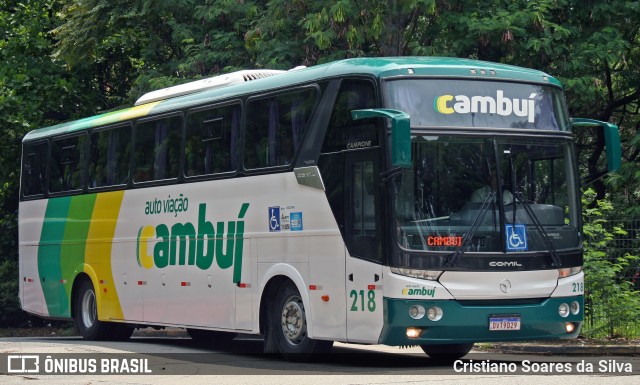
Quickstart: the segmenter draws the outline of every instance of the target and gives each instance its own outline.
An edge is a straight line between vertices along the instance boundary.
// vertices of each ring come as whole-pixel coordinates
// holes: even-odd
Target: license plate
[[[490,317],[489,322],[489,330],[491,331],[520,330],[521,325],[521,321],[520,317],[515,317],[512,316],[508,317]]]

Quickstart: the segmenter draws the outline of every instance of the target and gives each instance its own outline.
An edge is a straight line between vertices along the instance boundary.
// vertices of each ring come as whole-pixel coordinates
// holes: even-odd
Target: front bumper
[[[515,341],[545,339],[564,339],[577,337],[581,329],[583,318],[583,296],[573,296],[541,299],[532,303],[507,303],[499,301],[465,301],[461,302],[454,300],[412,300],[384,298],[384,324],[379,342],[390,346],[486,342],[495,341]],[[501,315],[519,315],[521,320],[520,330],[489,331],[489,317]],[[439,321],[431,321],[426,316],[418,321],[409,316],[409,307],[419,303],[427,309],[433,305],[442,308],[443,316]],[[558,312],[559,306],[563,303],[569,304],[577,300],[581,307],[577,315],[570,314],[566,317],[561,317]],[[409,326],[423,329],[418,338],[408,338],[405,331]],[[574,323],[576,329],[571,333],[567,333],[565,324],[569,322]]]

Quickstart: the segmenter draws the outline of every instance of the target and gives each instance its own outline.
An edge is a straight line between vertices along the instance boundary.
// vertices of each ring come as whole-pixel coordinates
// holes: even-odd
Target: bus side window
[[[133,168],[134,172],[133,178],[134,182],[142,182],[160,180],[173,179],[177,178],[179,174],[182,143],[181,144],[182,122],[182,116],[171,116],[157,119],[138,122],[135,129],[134,140],[134,147],[135,151]]]
[[[82,170],[82,166],[85,162],[86,153],[87,135],[81,135],[54,140],[52,142],[51,153],[49,165],[49,191],[53,193],[80,190],[84,184],[84,179]]]
[[[367,119],[354,121],[351,116],[352,109],[376,108],[375,89],[372,82],[364,80],[348,79],[342,81],[338,95],[335,103],[322,148],[319,165],[329,200],[330,205],[341,230],[344,230],[344,217],[345,213],[344,204],[344,159],[340,152],[347,150],[351,138],[358,136],[365,140],[355,141],[364,145],[378,146],[377,132],[374,119]]]
[[[376,90],[372,81],[361,79],[344,79],[341,84],[331,115],[318,164],[325,186],[330,206],[352,256],[373,260],[381,261],[380,235],[377,226],[376,197],[376,186],[375,182],[378,170],[378,150],[379,142],[378,125],[379,118],[374,118],[353,121],[351,114],[352,109],[376,108]]]
[[[205,175],[235,171],[236,167],[237,142],[240,123],[240,105],[231,105],[190,112],[187,118],[185,159],[185,173],[186,177]]]
[[[374,165],[373,161],[364,161],[362,162],[354,162],[352,166],[353,189],[352,202],[352,236],[376,236],[376,229],[374,197]]]
[[[379,141],[376,126],[377,118],[373,118],[354,121],[351,115],[352,110],[372,108],[376,108],[375,90],[371,82],[363,80],[344,80],[341,85],[327,131],[327,134],[322,149],[322,153],[328,153],[352,149],[377,146]]]
[[[46,179],[47,142],[43,142],[32,145],[25,146],[23,156],[22,195],[26,197],[32,196],[36,196],[44,194],[46,190]]]
[[[245,154],[244,165],[246,169],[252,169],[279,166],[285,166],[291,164],[299,145],[318,97],[316,89],[309,88],[271,97],[250,100],[247,106],[247,119],[245,141]]]
[[[125,185],[129,179],[129,168],[131,148],[131,125],[126,125],[118,127],[96,131],[91,134],[91,147],[89,169],[89,188],[109,186]]]

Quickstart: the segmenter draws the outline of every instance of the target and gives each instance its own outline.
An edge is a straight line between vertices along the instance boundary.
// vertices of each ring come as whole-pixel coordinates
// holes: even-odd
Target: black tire
[[[134,327],[125,324],[117,323],[113,323],[109,322],[111,323],[107,323],[110,330],[108,335],[104,338],[113,341],[125,341],[129,340],[134,331]]]
[[[192,339],[200,346],[225,346],[229,344],[237,335],[237,333],[197,329],[187,328],[187,332]]]
[[[433,360],[439,362],[445,363],[449,363],[459,359],[463,357],[470,352],[474,345],[472,342],[467,344],[449,344],[427,345],[421,345],[422,350]]]
[[[82,337],[87,340],[107,340],[112,330],[110,324],[98,320],[97,311],[96,293],[92,283],[89,279],[84,279],[79,285],[77,294],[74,298],[74,323],[76,328]]]
[[[268,317],[270,324],[267,338],[273,338],[274,347],[287,361],[298,362],[304,362],[308,361],[318,354],[329,352],[334,341],[315,340],[308,337],[306,315],[304,305],[298,290],[292,283],[286,282],[280,288],[276,295],[271,308],[272,314]]]

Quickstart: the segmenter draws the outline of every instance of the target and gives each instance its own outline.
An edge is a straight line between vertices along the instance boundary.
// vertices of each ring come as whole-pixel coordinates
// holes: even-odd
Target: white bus
[[[432,358],[465,356],[475,342],[577,337],[583,320],[583,293],[581,213],[572,128],[559,81],[539,71],[457,58],[406,58],[348,59],[293,71],[243,71],[149,93],[130,108],[33,131],[24,137],[19,214],[20,302],[26,312],[53,319],[73,319],[84,339],[128,339],[136,326],[181,327],[212,344],[232,339],[236,333],[263,334],[265,351],[282,353],[287,359],[300,360],[330,349],[333,341],[394,345],[419,345]],[[620,163],[619,139],[615,125],[583,120],[579,123],[604,126],[611,170]]]

